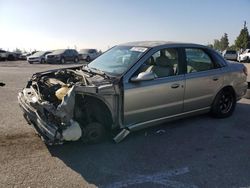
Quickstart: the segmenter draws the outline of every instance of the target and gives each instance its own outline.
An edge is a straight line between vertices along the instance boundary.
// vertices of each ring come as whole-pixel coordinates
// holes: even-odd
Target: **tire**
[[[60,63],[63,64],[65,63],[65,60],[63,56],[60,60]]]
[[[79,58],[75,57],[74,62],[77,63],[79,62]]]
[[[43,64],[45,63],[45,60],[43,59],[41,59],[40,63]]]
[[[232,115],[235,109],[236,103],[236,98],[233,90],[229,88],[224,88],[226,89],[221,90],[216,96],[212,105],[211,112],[212,115],[217,118],[224,118],[228,117]]]
[[[87,55],[86,61],[89,62],[91,61],[90,57],[88,56]]]
[[[99,142],[103,141],[106,135],[106,131],[103,125],[97,122],[93,122],[89,124],[85,127],[85,133],[83,138],[82,138],[84,142],[91,144],[99,143]]]

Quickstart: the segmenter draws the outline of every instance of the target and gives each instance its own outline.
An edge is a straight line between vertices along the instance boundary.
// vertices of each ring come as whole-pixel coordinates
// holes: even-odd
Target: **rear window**
[[[233,50],[230,50],[226,51],[226,54],[237,54],[237,52]]]

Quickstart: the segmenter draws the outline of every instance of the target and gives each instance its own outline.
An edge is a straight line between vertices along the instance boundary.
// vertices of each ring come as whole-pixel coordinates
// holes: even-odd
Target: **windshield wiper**
[[[110,76],[108,74],[101,70],[96,68],[90,67],[87,65],[84,67],[86,71],[87,70],[89,72],[101,75],[107,77],[105,78],[110,78]]]

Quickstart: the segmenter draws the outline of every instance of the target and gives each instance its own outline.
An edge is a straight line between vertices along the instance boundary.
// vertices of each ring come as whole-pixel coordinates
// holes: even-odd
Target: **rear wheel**
[[[45,63],[45,60],[43,59],[41,59],[40,63],[43,64]]]
[[[227,88],[220,91],[215,98],[215,99],[212,106],[211,112],[214,117],[219,118],[225,118],[231,116],[234,111],[236,104],[236,100],[234,92],[232,89]]]

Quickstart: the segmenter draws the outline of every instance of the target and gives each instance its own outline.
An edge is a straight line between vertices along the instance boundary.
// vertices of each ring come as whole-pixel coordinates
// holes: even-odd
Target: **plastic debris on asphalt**
[[[156,134],[164,134],[166,131],[162,129],[158,130],[157,129]]]

